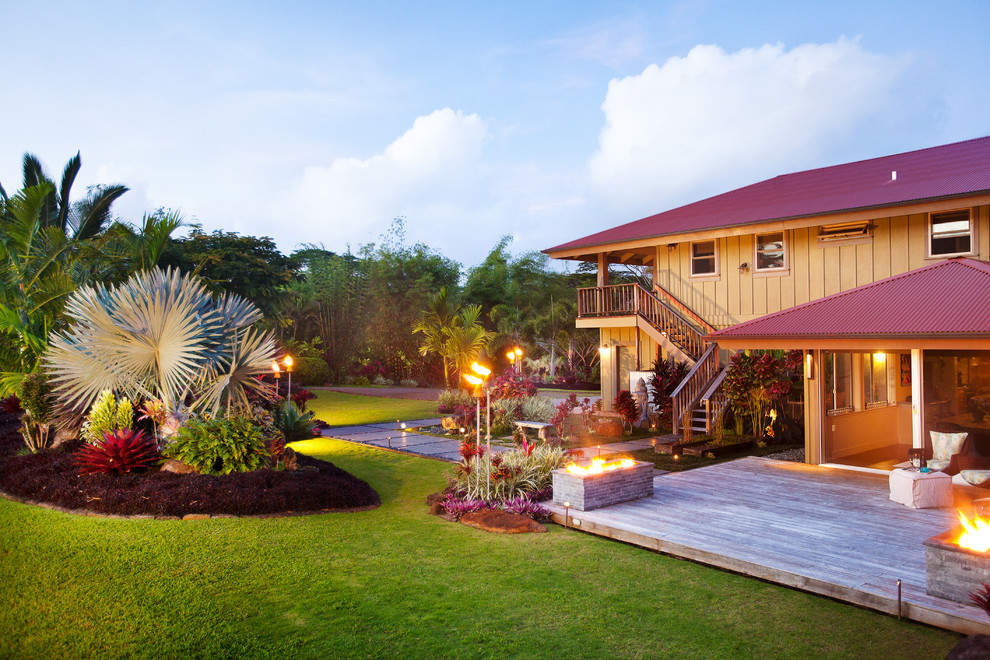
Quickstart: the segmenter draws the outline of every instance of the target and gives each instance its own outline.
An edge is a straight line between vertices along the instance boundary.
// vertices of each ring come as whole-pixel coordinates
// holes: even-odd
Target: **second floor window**
[[[691,245],[691,276],[717,275],[716,244],[714,240],[694,242]]]
[[[942,213],[932,213],[930,217],[930,256],[948,256],[972,253],[974,244],[973,235],[973,228],[969,209]]]
[[[784,232],[756,235],[756,271],[772,271],[785,270],[787,266],[786,262]]]

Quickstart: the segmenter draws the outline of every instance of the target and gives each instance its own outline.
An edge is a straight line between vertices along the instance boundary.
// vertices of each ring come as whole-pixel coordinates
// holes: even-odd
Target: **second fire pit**
[[[554,503],[561,505],[569,504],[572,509],[580,511],[588,511],[618,503],[653,495],[653,463],[625,460],[608,462],[597,460],[588,468],[577,468],[570,466],[552,471]]]

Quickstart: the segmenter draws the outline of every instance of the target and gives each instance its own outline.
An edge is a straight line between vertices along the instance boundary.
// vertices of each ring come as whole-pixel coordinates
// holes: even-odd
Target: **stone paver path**
[[[369,445],[381,448],[401,451],[453,462],[460,461],[460,440],[444,438],[416,433],[415,428],[440,424],[440,418],[429,418],[398,423],[392,422],[357,426],[337,427],[322,430],[323,436]],[[618,454],[622,454],[652,446],[653,440],[648,438],[582,448],[578,450],[585,458],[592,458],[599,455],[605,458]],[[509,448],[492,445],[492,452],[503,452]]]

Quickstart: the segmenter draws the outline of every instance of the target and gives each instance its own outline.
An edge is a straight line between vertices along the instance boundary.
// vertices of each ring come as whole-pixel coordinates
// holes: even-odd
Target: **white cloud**
[[[347,243],[356,245],[372,241],[387,228],[393,218],[400,215],[408,216],[407,231],[411,241],[421,240],[437,246],[436,237],[452,233],[461,237],[470,230],[472,205],[476,202],[484,202],[486,171],[482,156],[483,147],[489,137],[488,125],[480,116],[446,108],[416,119],[412,127],[380,153],[365,159],[337,157],[327,166],[306,167],[292,193],[293,219],[307,233],[298,237],[299,241],[322,242],[335,250]],[[423,219],[429,223],[429,227],[421,227]]]
[[[796,168],[813,167],[840,142],[847,150],[857,136],[876,123],[879,118],[911,105],[898,86],[910,59],[867,53],[857,41],[841,38],[834,43],[801,45],[788,51],[780,44],[728,53],[716,46],[698,45],[684,57],[671,57],[661,66],[652,63],[641,74],[611,81],[603,106],[606,124],[599,136],[599,148],[589,162],[591,181],[598,199],[613,210],[645,215]]]

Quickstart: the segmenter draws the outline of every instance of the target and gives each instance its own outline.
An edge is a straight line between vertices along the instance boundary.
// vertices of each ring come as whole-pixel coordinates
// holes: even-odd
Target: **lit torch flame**
[[[609,471],[631,467],[635,465],[635,461],[629,458],[607,462],[600,458],[594,458],[591,466],[583,467],[573,463],[569,464],[566,468],[569,473],[576,474],[596,474]]]
[[[990,521],[976,516],[972,522],[960,510],[959,515],[960,522],[965,530],[957,542],[959,546],[979,552],[985,552],[990,549]]]

